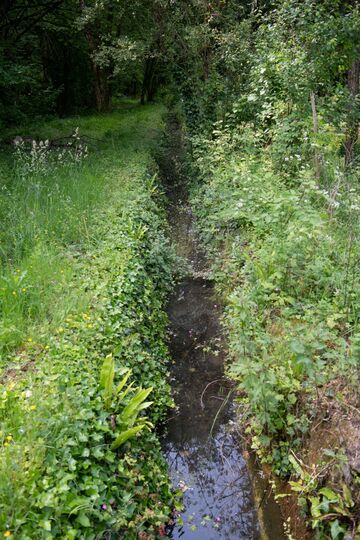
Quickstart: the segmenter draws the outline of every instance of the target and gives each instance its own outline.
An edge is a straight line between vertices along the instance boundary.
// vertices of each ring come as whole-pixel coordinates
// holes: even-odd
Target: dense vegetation
[[[1,383],[0,524],[6,538],[105,538],[114,533],[130,538],[162,537],[174,503],[153,425],[163,418],[171,401],[167,384],[164,304],[172,279],[173,259],[166,235],[164,204],[150,154],[160,139],[162,106],[143,104],[160,98],[179,113],[188,145],[187,170],[192,177],[191,198],[199,230],[214,266],[211,271],[225,302],[224,324],[229,342],[228,375],[236,381],[242,421],[253,449],[276,476],[287,480],[317,538],[359,538],[360,493],[359,430],[360,281],[359,94],[360,50],[360,13],[358,0],[135,0],[131,3],[117,0],[5,0],[0,7],[0,124],[2,128],[0,164],[0,321]],[[137,99],[143,107],[123,98],[125,94]]]
[[[359,338],[359,171],[357,129],[359,118],[359,6],[344,3],[287,1],[239,22],[235,21],[229,7],[211,16],[205,29],[208,41],[206,61],[194,52],[192,59],[199,70],[203,65],[203,79],[197,89],[194,76],[192,90],[186,80],[183,96],[194,169],[198,180],[192,189],[192,200],[202,237],[214,261],[213,275],[226,301],[224,323],[227,330],[230,350],[228,374],[237,381],[241,404],[241,421],[245,424],[252,446],[264,464],[269,464],[277,476],[291,478],[290,485],[318,538],[359,537],[360,465],[356,458],[358,430]]]
[[[170,488],[157,440],[148,428],[164,416],[170,400],[166,377],[167,352],[165,343],[166,319],[162,310],[162,302],[171,282],[171,260],[164,233],[164,213],[154,174],[149,172],[149,152],[157,140],[155,126],[159,128],[162,108],[125,109],[115,114],[77,119],[81,134],[104,135],[97,143],[97,153],[74,161],[72,152],[79,152],[80,143],[58,162],[58,152],[42,155],[40,142],[31,155],[18,148],[15,153],[15,166],[2,197],[2,229],[3,261],[1,281],[1,316],[3,365],[1,401],[2,447],[0,460],[1,528],[4,534],[18,538],[95,538],[106,530],[126,532],[127,537],[134,538],[142,531],[161,531],[171,512]],[[56,121],[36,127],[43,136],[66,133],[75,120]],[[116,452],[131,437],[131,452]],[[145,401],[150,391],[148,419],[138,415],[149,403]],[[112,379],[119,387],[112,391]]]

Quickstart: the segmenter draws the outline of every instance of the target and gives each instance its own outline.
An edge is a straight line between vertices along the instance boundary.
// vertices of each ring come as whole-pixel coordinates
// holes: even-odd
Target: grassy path
[[[144,174],[149,158],[149,153],[157,134],[155,127],[160,128],[160,108],[127,109],[111,114],[56,120],[43,125],[26,128],[39,140],[57,140],[61,137],[71,135],[78,126],[80,136],[86,137],[76,146],[89,144],[89,156],[78,163],[72,156],[60,156],[60,165],[54,164],[56,158],[44,160],[39,146],[32,152],[20,152],[17,158],[7,152],[2,155],[0,161],[0,176],[2,180],[0,200],[1,277],[0,298],[1,313],[0,324],[2,363],[8,360],[8,353],[27,341],[37,341],[61,324],[67,313],[85,306],[88,300],[87,295],[68,286],[78,272],[77,265],[79,254],[92,248],[99,237],[97,220],[100,212],[107,208],[126,209],[129,200],[137,196],[138,190],[135,184]],[[28,135],[26,130],[22,135]]]
[[[169,401],[169,389],[166,382],[167,349],[164,341],[166,322],[162,307],[171,279],[171,262],[164,230],[165,218],[155,180],[149,172],[150,154],[161,127],[162,107],[152,107],[127,109],[108,115],[54,122],[33,128],[42,137],[57,138],[79,126],[79,134],[98,138],[88,157],[83,147],[80,161],[65,156],[57,166],[47,154],[44,167],[38,155],[32,160],[23,151],[11,171],[5,174],[0,204],[2,252],[0,304],[1,308],[2,384],[0,388],[1,441],[0,458],[0,530],[4,536],[19,539],[44,538],[104,538],[113,533],[132,539],[143,533],[161,535],[170,512],[171,495],[165,467],[156,437],[147,427],[139,414],[141,407],[131,408],[142,387],[153,388],[150,398],[154,403],[147,411],[150,422],[156,423],[164,414]],[[99,385],[100,371],[105,357],[115,362],[114,384],[129,376],[120,393]],[[111,446],[118,434],[138,426],[141,435],[131,438],[115,452]],[[9,171],[10,157],[4,154],[1,164],[3,171]]]

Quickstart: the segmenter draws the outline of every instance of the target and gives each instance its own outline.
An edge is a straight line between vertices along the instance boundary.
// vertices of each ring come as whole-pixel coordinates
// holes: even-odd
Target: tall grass
[[[70,159],[59,165],[55,153],[34,165],[29,154],[19,157],[7,156],[8,176],[1,208],[7,220],[3,222],[2,291],[1,309],[3,369],[0,378],[0,536],[25,540],[104,538],[108,535],[135,538],[145,531],[155,538],[169,517],[173,503],[168,477],[156,435],[137,426],[133,408],[149,391],[123,387],[121,394],[105,392],[100,372],[106,358],[108,379],[104,387],[121,384],[126,368],[131,370],[132,382],[145,389],[153,388],[149,420],[155,424],[164,415],[170,399],[167,377],[166,319],[163,306],[171,277],[171,257],[164,233],[164,211],[156,202],[156,186],[147,173],[151,155],[148,147],[154,145],[161,121],[162,107],[152,106],[99,117],[85,118],[93,131],[99,127],[102,139],[83,162]],[[122,431],[115,435],[112,417]],[[137,412],[149,405],[143,401]],[[49,137],[44,126],[44,141]],[[127,447],[117,450],[121,442]],[[120,398],[124,407],[118,409]]]
[[[130,150],[136,158],[139,147],[148,145],[149,141],[140,142],[139,130],[151,124],[152,112],[148,107],[121,111],[112,114],[54,121],[47,124],[33,127],[33,133],[42,135],[42,140],[29,144],[21,143],[0,157],[0,304],[0,352],[2,359],[25,342],[39,341],[53,327],[59,325],[67,313],[86,303],[86,294],[81,288],[76,291],[68,290],[67,285],[76,272],[76,260],[83,256],[88,245],[96,241],[96,232],[92,227],[95,214],[110,201],[114,186],[119,189],[116,168],[120,163],[125,171]],[[54,137],[61,142],[54,149],[49,142],[49,137]],[[27,128],[25,134],[31,133],[31,128]]]

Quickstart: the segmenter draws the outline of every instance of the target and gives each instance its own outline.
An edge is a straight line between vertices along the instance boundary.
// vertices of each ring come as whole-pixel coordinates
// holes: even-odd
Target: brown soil
[[[354,476],[360,474],[360,411],[357,407],[359,400],[359,394],[357,390],[350,390],[346,381],[337,380],[330,383],[320,391],[313,405],[314,409],[319,411],[318,417],[314,420],[308,437],[299,456],[297,456],[308,472],[317,477],[319,487],[329,486],[338,493],[342,493],[343,485],[347,485],[351,491],[355,506],[351,509],[354,517],[354,526],[359,521],[360,511],[360,491],[358,486],[353,483]],[[295,540],[305,540],[313,538],[313,534],[307,527],[297,507],[297,496],[291,493],[291,486],[280,486],[279,492],[292,494],[280,500],[280,504],[284,520],[290,518],[291,532]],[[334,454],[345,455],[346,460],[341,461],[328,455],[331,450]]]
[[[4,384],[11,381],[18,379],[22,375],[29,371],[35,371],[35,364],[38,357],[41,353],[43,349],[39,347],[37,351],[32,351],[32,355],[31,358],[25,350],[24,350],[17,355],[19,359],[22,363],[17,364],[5,369],[0,376],[0,384]]]
[[[284,523],[287,523],[290,531],[294,540],[313,540],[313,533],[308,528],[304,517],[301,513],[298,503],[297,497],[287,483],[283,483],[278,486],[278,492],[289,496],[282,498],[278,501]]]

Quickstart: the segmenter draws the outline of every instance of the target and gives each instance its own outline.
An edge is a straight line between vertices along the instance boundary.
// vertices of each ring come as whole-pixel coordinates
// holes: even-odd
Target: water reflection
[[[223,377],[223,366],[224,354],[216,303],[211,284],[203,279],[189,279],[178,285],[168,307],[172,333],[171,352],[174,363],[172,372],[174,396],[178,409],[169,420],[164,448],[173,482],[184,491],[185,510],[172,533],[172,538],[203,540],[248,540],[260,538],[251,485],[245,461],[241,453],[241,447],[232,430],[231,395],[232,389]]]

